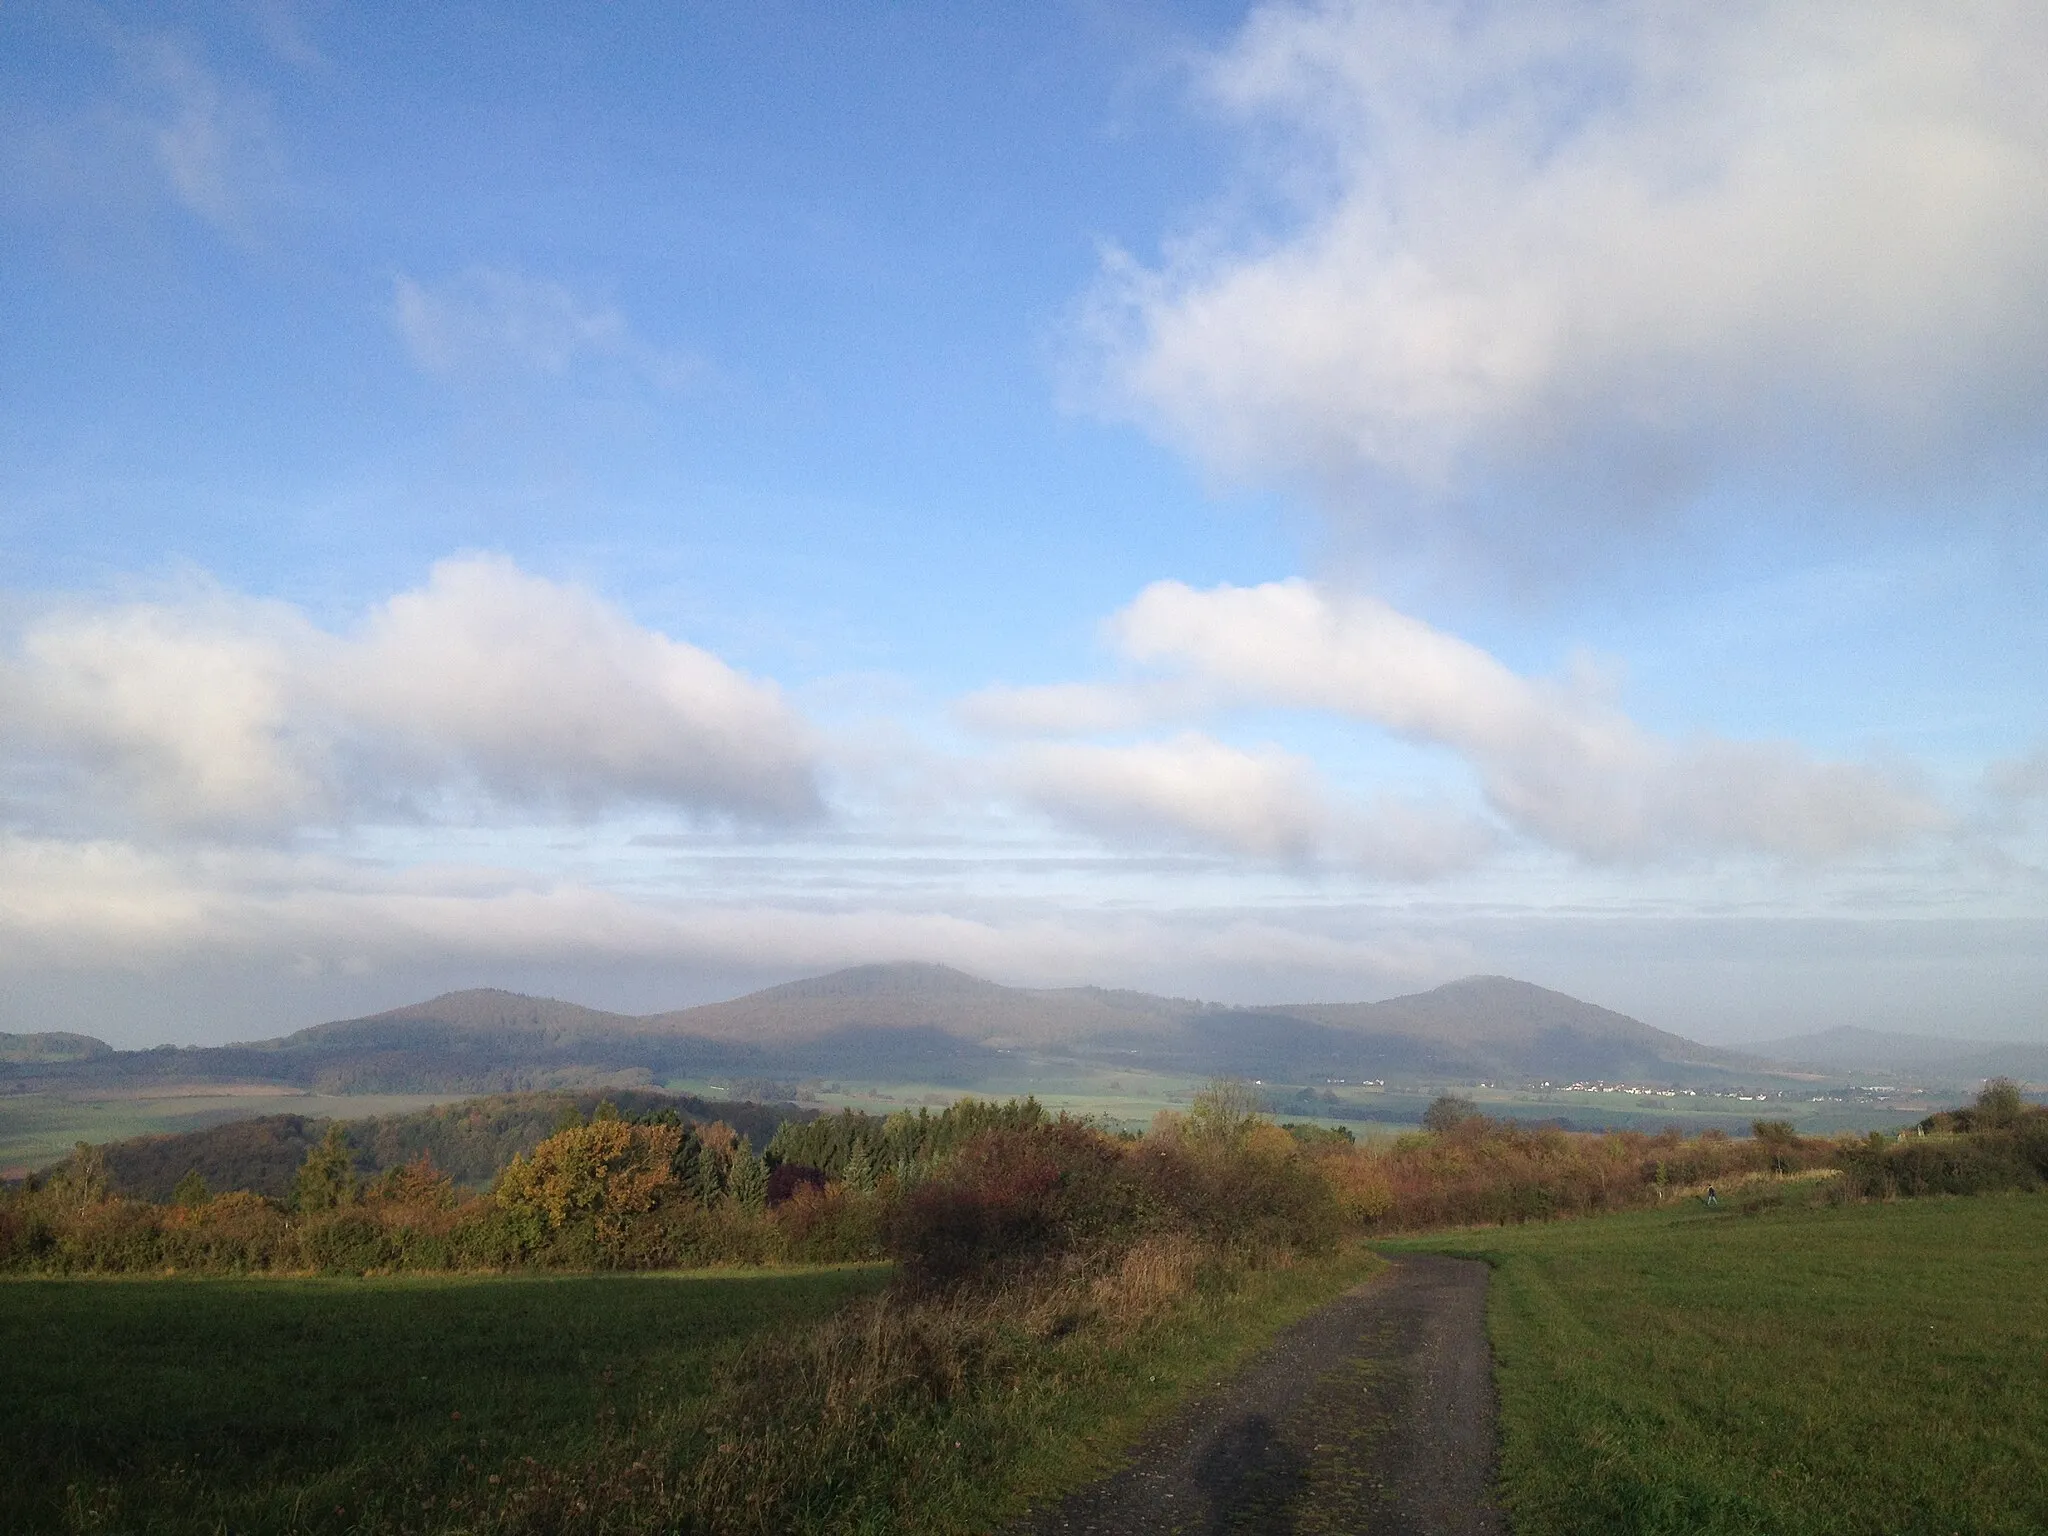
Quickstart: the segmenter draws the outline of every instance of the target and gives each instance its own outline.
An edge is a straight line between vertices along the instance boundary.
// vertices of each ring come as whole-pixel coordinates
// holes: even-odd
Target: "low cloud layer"
[[[1424,879],[1468,867],[1489,849],[1491,838],[1473,819],[1436,807],[1411,804],[1387,797],[1368,807],[1350,806],[1331,793],[1309,760],[1270,747],[1247,751],[1190,731],[1169,740],[1119,746],[1042,743],[1023,749],[1014,764],[1024,797],[1061,822],[1119,842],[1180,843],[1256,859],[1303,866],[1325,864],[1393,878]]]
[[[416,1000],[453,986],[495,984],[643,1012],[850,964],[902,958],[943,961],[992,978],[1026,984],[1106,984],[1239,1001],[1360,999],[1417,990],[1478,970],[1520,975],[1705,1038],[1722,1038],[1738,1016],[1753,1035],[1846,1024],[2026,1035],[2035,1032],[2046,948],[2037,902],[2015,917],[1975,904],[1909,913],[1801,912],[1796,905],[1700,914],[1684,904],[1461,906],[1186,901],[1180,907],[1066,900],[962,901],[957,892],[844,893],[836,902],[662,899],[509,869],[375,868],[350,860],[255,848],[145,851],[117,842],[78,843],[0,834],[0,962],[11,982],[0,1002],[0,1029],[80,1028],[125,1045],[256,1037]]]
[[[1682,7],[1641,0],[1572,0],[1540,6],[1327,0],[1260,5],[1204,78],[1211,99],[1273,153],[1252,168],[1286,190],[1285,212],[1193,229],[1155,266],[1117,257],[1097,298],[1109,400],[1203,463],[1230,476],[1310,487],[1357,516],[1402,489],[1447,515],[1505,485],[1523,518],[1539,495],[1549,522],[1608,521],[1722,474],[1821,473],[1869,486],[1928,470],[1953,482],[2048,437],[2048,95],[2039,88],[2048,12],[2027,0],[1882,0],[1846,8],[1766,2]]]
[[[809,732],[772,685],[745,677],[706,651],[639,626],[586,590],[534,577],[499,557],[444,560],[421,588],[392,597],[348,636],[322,632],[295,609],[207,588],[159,601],[64,608],[29,623],[0,664],[0,693],[10,724],[0,775],[10,818],[62,825],[266,835],[310,824],[420,818],[442,803],[519,805],[572,816],[617,803],[649,803],[697,814],[775,821],[807,817],[819,808]]]
[[[1488,653],[1369,596],[1340,594],[1296,580],[1198,591],[1178,582],[1155,583],[1109,623],[1110,636],[1125,659],[1158,675],[1124,683],[1007,690],[979,695],[965,707],[970,722],[1079,734],[1135,726],[1199,708],[1274,706],[1332,713],[1369,723],[1408,740],[1449,749],[1470,765],[1494,811],[1523,834],[1591,860],[1637,861],[1682,854],[1757,853],[1797,859],[1829,859],[1897,845],[1942,824],[1942,812],[1915,788],[1867,766],[1819,761],[1789,743],[1661,738],[1637,726],[1590,680],[1531,679],[1515,673]],[[1218,762],[1207,765],[1208,792],[1219,804],[1248,807],[1259,802],[1230,781],[1245,770]],[[1202,764],[1182,762],[1185,778],[1199,777]]]

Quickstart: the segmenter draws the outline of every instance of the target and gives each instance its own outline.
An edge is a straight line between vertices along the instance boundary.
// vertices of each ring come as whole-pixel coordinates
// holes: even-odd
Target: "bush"
[[[392,1266],[399,1257],[398,1245],[391,1240],[384,1223],[371,1212],[342,1208],[308,1220],[299,1232],[300,1251],[306,1265],[323,1274],[356,1275]]]
[[[883,1203],[844,1184],[804,1185],[775,1210],[783,1256],[793,1262],[826,1263],[868,1260],[882,1256]]]
[[[2048,1176],[2048,1119],[2038,1131],[2029,1126],[1950,1137],[1909,1137],[1895,1144],[1869,1144],[1845,1147],[1839,1155],[1846,1186],[1856,1194],[1877,1198],[1975,1194],[2039,1188]]]
[[[827,1177],[823,1170],[806,1164],[785,1162],[777,1165],[768,1175],[765,1192],[767,1206],[771,1208],[778,1207],[791,1199],[800,1189],[809,1188],[821,1191],[826,1187]]]

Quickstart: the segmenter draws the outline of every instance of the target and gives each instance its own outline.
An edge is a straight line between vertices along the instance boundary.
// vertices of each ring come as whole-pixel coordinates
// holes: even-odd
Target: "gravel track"
[[[1189,1404],[1135,1446],[1123,1470],[1031,1513],[1008,1529],[1008,1536],[1217,1536],[1223,1533],[1317,1536],[1368,1532],[1420,1536],[1503,1536],[1507,1524],[1490,1499],[1496,1452],[1495,1405],[1484,1319],[1487,1267],[1478,1262],[1428,1254],[1395,1257],[1387,1270],[1286,1330],[1246,1368]]]

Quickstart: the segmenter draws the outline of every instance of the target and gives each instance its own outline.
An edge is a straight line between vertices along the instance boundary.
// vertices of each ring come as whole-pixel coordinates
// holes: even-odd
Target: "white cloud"
[[[811,741],[775,687],[744,676],[708,652],[637,625],[587,590],[530,576],[505,558],[473,557],[440,563],[425,587],[390,599],[343,650],[329,676],[340,711],[382,754],[418,763],[430,782],[466,775],[492,794],[515,801],[643,800],[782,818],[816,809]]]
[[[1325,862],[1381,874],[1420,879],[1471,865],[1490,840],[1468,817],[1387,800],[1366,811],[1337,801],[1308,760],[1271,748],[1247,751],[1190,731],[1169,740],[1126,746],[1043,744],[1021,750],[1012,770],[1025,797],[1059,820],[1117,841],[1186,843],[1258,859],[1300,864]]]
[[[59,800],[121,802],[149,821],[172,824],[272,824],[319,811],[322,791],[294,721],[303,712],[303,680],[316,666],[323,638],[293,610],[202,588],[171,602],[66,610],[42,619],[21,636],[15,656],[0,662],[0,692],[11,726],[8,737],[16,772],[50,754],[70,771],[56,773]]]
[[[1941,823],[1940,812],[1918,792],[1869,767],[1817,761],[1786,743],[1661,738],[1638,727],[1590,681],[1524,678],[1481,649],[1367,596],[1341,595],[1293,580],[1202,591],[1171,581],[1153,584],[1109,623],[1110,633],[1127,660],[1169,673],[1166,687],[1139,680],[1119,715],[1116,686],[1106,686],[1067,718],[1078,724],[1145,719],[1159,697],[1327,711],[1372,723],[1410,740],[1449,748],[1472,765],[1493,808],[1522,832],[1590,859],[1629,861],[1693,852],[1748,851],[1801,859],[1831,858],[1898,844]]]
[[[392,598],[349,637],[321,632],[293,609],[208,589],[164,601],[59,610],[30,624],[0,668],[0,694],[12,723],[3,771],[17,810],[89,826],[116,815],[164,828],[265,831],[393,813],[412,815],[445,796],[579,811],[625,801],[770,820],[806,817],[818,808],[810,734],[772,685],[745,677],[705,651],[636,625],[588,591],[530,576],[502,557],[472,556],[441,562],[424,587]]]
[[[242,221],[253,204],[275,200],[284,182],[283,156],[272,114],[263,97],[226,81],[183,45],[168,37],[117,37],[115,42],[148,105],[139,123],[151,156],[172,194],[187,210],[216,225],[231,229]]]
[[[1569,516],[1611,516],[1614,488],[1792,460],[1880,474],[1914,463],[1967,472],[2002,438],[2038,444],[2048,421],[2048,14],[2031,0],[1885,0],[1849,7],[1770,2],[1679,7],[1648,0],[1591,0],[1543,6],[1327,0],[1260,6],[1207,76],[1214,97],[1243,123],[1279,132],[1278,175],[1297,203],[1279,236],[1216,227],[1191,234],[1155,270],[1114,258],[1099,296],[1110,398],[1222,473],[1310,485],[1358,510],[1362,487],[1402,485],[1448,504],[1500,482],[1526,507],[1532,479],[1549,482]]]
[[[692,360],[658,350],[637,335],[616,306],[590,304],[560,283],[487,267],[475,267],[439,285],[427,285],[403,274],[394,279],[393,320],[412,360],[424,373],[445,378],[489,379],[510,375],[557,377],[579,366],[595,364],[619,368],[661,389],[685,387],[701,370]]]

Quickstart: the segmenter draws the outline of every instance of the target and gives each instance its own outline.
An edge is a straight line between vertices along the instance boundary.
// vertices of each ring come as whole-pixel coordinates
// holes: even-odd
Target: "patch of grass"
[[[1027,1284],[998,1292],[861,1302],[804,1337],[757,1339],[724,1375],[721,1391],[632,1435],[612,1438],[587,1457],[550,1466],[505,1469],[504,1483],[469,1503],[463,1529],[499,1536],[696,1531],[748,1536],[941,1536],[988,1532],[1023,1510],[1110,1471],[1137,1433],[1189,1393],[1220,1381],[1276,1331],[1370,1273],[1380,1261],[1356,1249],[1308,1262],[1217,1277],[1164,1308],[1089,1284]]]
[[[2011,1195],[1834,1207],[1753,1202],[1747,1211],[1680,1209],[1413,1240],[1403,1246],[1477,1254],[1495,1265],[1489,1308],[1503,1426],[1502,1494],[1518,1533],[1870,1533],[2037,1532],[2048,1528],[2048,1486],[2040,1459],[2048,1438],[2048,1286],[2048,1195]]]
[[[0,1281],[0,1358],[9,1361],[9,1391],[0,1397],[0,1528],[55,1531],[246,1532],[638,1531],[709,1515],[708,1530],[973,1532],[1112,1469],[1124,1446],[1189,1392],[1219,1381],[1278,1330],[1369,1274],[1381,1261],[1357,1248],[1204,1286],[1127,1330],[1097,1320],[1067,1331],[1057,1297],[1029,1296],[1012,1317],[1004,1300],[844,1311],[844,1304],[877,1293],[887,1272],[877,1265],[807,1272],[584,1278]],[[954,1378],[934,1393],[902,1380],[865,1380],[869,1366]],[[878,1314],[901,1336],[871,1354],[867,1333]],[[748,1488],[775,1496],[772,1513],[749,1524]]]
[[[0,1281],[0,1351],[9,1382],[0,1400],[0,1528],[180,1531],[358,1529],[365,1504],[401,1481],[417,1490],[461,1482],[465,1465],[574,1454],[611,1424],[705,1389],[715,1360],[753,1333],[803,1328],[886,1281],[884,1265],[787,1273],[490,1279]]]

